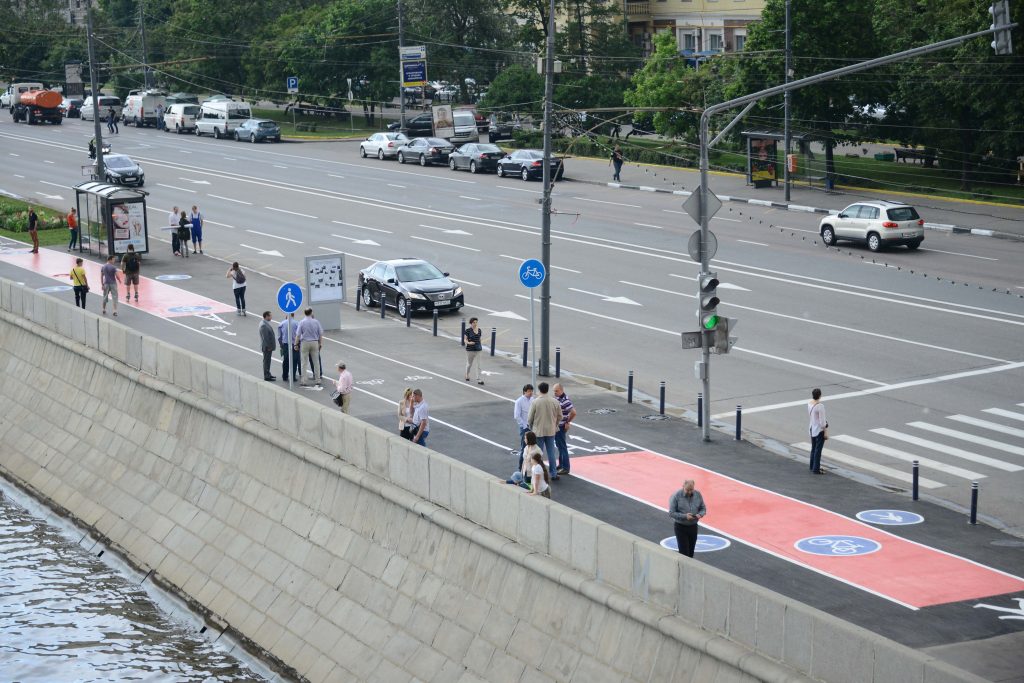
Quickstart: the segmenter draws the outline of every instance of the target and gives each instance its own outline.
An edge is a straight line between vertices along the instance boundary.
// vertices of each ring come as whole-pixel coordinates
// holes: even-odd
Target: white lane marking
[[[382,245],[372,240],[366,239],[360,239],[353,237],[346,236],[332,233],[331,236],[334,237],[350,241],[355,244],[378,247]]]
[[[392,234],[392,231],[376,228],[355,224],[334,220],[333,219],[332,223],[366,230],[388,234]]]
[[[946,417],[952,420],[1009,435],[1019,438],[1024,438],[1024,430],[984,420],[979,419],[964,415],[950,415]]]
[[[637,306],[641,306],[643,305],[626,297],[609,295],[576,288],[567,288],[571,291],[601,298],[606,302],[616,303],[620,303]]]
[[[406,187],[407,186],[390,183],[389,182],[386,186],[400,189],[406,189]]]
[[[440,227],[424,224],[420,223],[419,227],[438,231],[449,234],[469,236],[473,234],[460,229],[448,229]]]
[[[62,189],[73,189],[69,186],[51,182],[43,180],[39,183],[55,187]]]
[[[156,183],[156,185],[170,189],[183,192],[192,193],[196,193],[196,190],[178,187],[161,183]]]
[[[819,231],[815,230],[803,229],[792,227],[777,225],[775,225],[772,227],[786,230],[790,230],[800,232],[804,232],[817,235],[820,234]]]
[[[346,177],[345,176],[333,174],[328,174],[330,178],[331,177],[340,179],[344,179]]]
[[[226,197],[218,195],[212,194],[208,194],[208,196],[219,199],[231,202],[247,205],[252,205],[252,202],[245,201]]]
[[[620,206],[624,207],[633,208],[643,208],[642,206],[638,205],[616,202],[592,199],[585,198],[576,196],[570,197],[576,200],[597,203]]]
[[[462,195],[459,195],[459,198],[475,201],[481,201],[481,198]]]
[[[742,222],[742,220],[740,219],[729,218],[716,216],[712,216],[712,220],[717,220],[731,222]]]
[[[681,215],[689,215],[685,212],[676,210],[662,209],[663,212]]]
[[[237,158],[227,157],[226,156],[222,158],[225,160],[234,161],[235,161],[239,160]]]
[[[246,248],[259,252],[260,255],[269,256],[283,257],[284,255],[280,252],[276,250],[266,250],[260,247],[255,247],[250,245],[244,244],[240,244],[240,246]]]
[[[837,462],[864,470],[871,471],[903,482],[912,483],[912,473],[892,468],[839,452],[830,447],[827,452],[826,460],[830,462]],[[919,477],[919,485],[923,488],[933,489],[946,486],[942,483],[923,477]],[[810,444],[805,442],[790,444],[793,448],[810,451]]]
[[[1024,471],[1023,467],[947,445],[937,442],[921,438],[886,428],[877,428],[870,431],[880,435],[934,451],[1009,472]]]
[[[280,209],[272,207],[263,207],[272,211],[313,219],[317,219],[317,217],[312,215],[295,212],[287,210]]]
[[[991,439],[960,431],[947,428],[929,423],[918,421],[908,423],[909,426],[939,434],[996,450],[1000,450],[1009,453],[1021,456],[1024,456],[1024,448],[1015,446]]]
[[[274,164],[273,167],[276,168],[282,169],[286,169],[289,167],[282,165]]]
[[[472,286],[477,287],[482,287],[482,285],[477,283],[470,282],[466,280],[459,278],[451,278],[459,284],[463,284]]]
[[[646,227],[654,229],[661,230],[665,229],[664,227],[645,223],[634,222],[633,225],[641,227]]]
[[[355,254],[345,251],[344,252],[335,248],[319,246],[317,248],[330,253],[339,254],[345,253],[346,257],[351,257],[373,263],[378,261],[380,259],[376,258],[368,257]]]
[[[14,174],[13,173],[14,177],[23,179],[26,177],[23,175],[18,174]]]
[[[56,162],[49,160],[42,160],[47,164],[53,164]]]
[[[178,149],[179,150],[175,150],[179,153],[187,154],[191,154],[192,152],[190,151]]]
[[[775,355],[757,351],[744,347],[734,346],[731,351],[745,353],[774,360],[783,363],[844,377],[883,387],[886,387],[885,383],[856,375],[790,359]]]
[[[921,248],[919,251],[931,252],[962,256],[984,260],[997,261],[1000,259],[995,258],[956,252],[947,251],[929,248]]]
[[[538,190],[534,190],[526,188],[521,188],[509,186],[501,185],[496,185],[496,187],[522,192],[528,192],[537,194],[541,194],[542,192]]]
[[[984,412],[1016,420],[1024,421],[1024,414],[1017,412],[1010,411],[998,408],[990,408],[982,410]]]
[[[576,274],[582,274],[581,271],[565,267],[552,265],[551,268],[553,270],[559,270]],[[524,258],[505,254],[501,254],[500,257],[508,259],[517,261],[521,264],[525,259]]]
[[[830,437],[830,440],[836,440],[884,455],[911,463],[917,460],[921,466],[965,479],[972,480],[986,477],[986,475],[978,473],[897,449],[886,446],[848,435],[841,434]]]
[[[9,153],[9,156],[18,157],[21,155],[14,153]]]
[[[413,239],[434,243],[442,245],[476,252],[480,252],[480,249],[440,241],[421,237],[413,235],[414,236],[409,236]]]
[[[246,229],[246,233],[247,232],[258,235],[286,241],[293,243],[300,244],[304,244],[304,242],[297,240],[280,236],[254,230],[250,229]]]
[[[763,243],[753,241],[738,239],[737,242],[749,244],[753,245],[766,247],[770,246],[770,245]]]

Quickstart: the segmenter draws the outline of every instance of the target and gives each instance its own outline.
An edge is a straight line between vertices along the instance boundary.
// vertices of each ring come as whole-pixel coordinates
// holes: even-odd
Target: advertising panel
[[[451,105],[437,105],[432,107],[434,134],[436,137],[449,139],[455,136],[453,112]]]
[[[307,287],[310,303],[319,303],[329,301],[341,301],[345,300],[343,268],[344,262],[341,254],[315,258],[308,256],[306,260],[307,276]]]
[[[144,204],[140,202],[122,202],[110,204],[111,216],[111,228],[113,235],[114,253],[121,254],[126,253],[129,244],[133,245],[135,250],[140,253],[146,253],[146,229]]]

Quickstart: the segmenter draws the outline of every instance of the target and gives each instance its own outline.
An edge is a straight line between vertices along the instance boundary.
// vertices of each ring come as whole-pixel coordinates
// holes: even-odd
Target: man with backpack
[[[131,287],[134,285],[135,290],[134,297],[135,303],[139,301],[138,290],[139,280],[141,268],[141,258],[135,251],[134,245],[129,244],[126,252],[122,258],[121,263],[126,289],[126,302],[130,300]]]

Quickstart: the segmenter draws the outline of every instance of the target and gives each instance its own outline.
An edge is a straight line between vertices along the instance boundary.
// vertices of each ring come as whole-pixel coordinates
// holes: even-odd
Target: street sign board
[[[298,93],[298,76],[289,76],[286,80],[286,85],[288,93]]]
[[[692,233],[688,241],[688,253],[695,262],[701,263],[701,231],[698,230]],[[707,257],[710,261],[716,255],[718,246],[717,237],[709,229],[708,233],[707,250]]]
[[[682,340],[682,349],[698,349],[702,348],[702,331],[698,331],[694,332],[681,332]]]
[[[687,199],[682,206],[685,212],[700,226],[700,198],[699,200],[700,189],[698,188]],[[722,206],[721,201],[709,188],[707,192],[708,202],[708,216],[709,220],[719,211]]]
[[[528,288],[532,289],[542,284],[545,278],[545,269],[543,263],[537,259],[527,259],[522,262],[519,269],[519,279],[522,284]]]
[[[303,300],[302,288],[297,283],[289,282],[282,285],[279,289],[277,295],[277,301],[281,310],[286,313],[292,313],[299,309]]]
[[[427,65],[426,60],[419,59],[417,60],[401,60],[402,76],[402,83],[403,87],[421,87],[427,83],[426,68]]]

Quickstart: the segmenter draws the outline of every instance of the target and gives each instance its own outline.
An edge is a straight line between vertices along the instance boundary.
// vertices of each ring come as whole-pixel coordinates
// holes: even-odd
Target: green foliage
[[[28,210],[30,206],[35,206],[38,219],[37,227],[39,232],[67,227],[64,216],[59,212],[19,200],[0,196],[0,229],[12,233],[28,233]]]
[[[536,111],[542,108],[542,102],[544,95],[544,78],[531,69],[517,64],[506,68],[494,78],[481,104],[481,109],[487,111],[500,111],[513,112]]]

